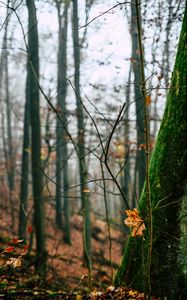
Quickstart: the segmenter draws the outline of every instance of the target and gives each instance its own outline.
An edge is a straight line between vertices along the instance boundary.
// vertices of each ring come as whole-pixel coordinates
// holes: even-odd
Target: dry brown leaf
[[[145,225],[142,219],[139,215],[139,213],[137,209],[135,207],[134,210],[127,210],[125,211],[128,217],[129,218],[126,218],[124,222],[128,227],[132,228],[131,235],[133,237],[139,236],[143,236],[143,232],[145,229]]]

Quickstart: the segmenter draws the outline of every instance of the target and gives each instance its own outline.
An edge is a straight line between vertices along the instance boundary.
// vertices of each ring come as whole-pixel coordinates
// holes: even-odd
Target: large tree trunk
[[[184,187],[184,193],[182,198],[181,199],[181,204],[180,223],[180,228],[181,232],[180,237],[180,250],[178,258],[178,262],[180,270],[179,277],[180,286],[181,288],[179,290],[179,296],[184,296],[179,299],[183,300],[187,298],[187,255],[186,257],[187,249],[187,182],[186,180]]]
[[[45,245],[45,238],[44,215],[44,208],[42,191],[43,189],[43,177],[41,159],[41,141],[40,124],[39,101],[39,90],[38,86],[39,74],[38,35],[35,3],[34,0],[26,0],[28,11],[29,17],[28,40],[28,75],[29,81],[28,90],[28,94],[30,105],[31,136],[32,152],[32,177],[33,187],[34,209],[34,221],[36,237],[36,269],[40,275],[45,276],[46,270],[46,259],[47,257]]]
[[[155,148],[152,155],[149,171],[153,216],[153,246],[151,271],[152,293],[161,296],[167,296],[167,299],[176,299],[177,283],[176,279],[178,266],[177,261],[179,246],[179,229],[178,218],[181,206],[180,198],[183,193],[183,186],[187,175],[186,171],[187,159],[186,153],[187,145],[187,50],[187,2],[186,4],[185,13],[179,43],[173,74],[165,111],[158,136]],[[144,285],[144,268],[142,265],[142,256],[145,263],[147,259],[148,239],[148,235],[146,231],[145,236],[145,241],[140,237],[134,238],[130,238],[125,250],[121,265],[115,277],[115,285],[132,284],[135,288],[143,289]],[[140,203],[140,211],[147,224],[146,190],[144,189],[141,196]]]

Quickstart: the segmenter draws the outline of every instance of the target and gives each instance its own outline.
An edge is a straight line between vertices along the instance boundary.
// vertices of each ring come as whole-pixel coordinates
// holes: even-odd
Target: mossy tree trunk
[[[153,246],[151,271],[152,293],[161,296],[167,296],[167,299],[176,299],[176,294],[178,287],[177,278],[178,270],[177,258],[179,250],[179,240],[180,235],[179,224],[179,215],[181,207],[181,203],[180,199],[183,192],[184,182],[187,176],[186,170],[187,160],[187,62],[187,1],[186,3],[184,17],[174,69],[166,106],[163,118],[157,139],[156,145],[152,155],[149,170],[151,194],[153,213]],[[141,237],[135,238],[129,238],[120,267],[116,274],[114,282],[118,286],[130,284],[137,288],[144,289],[144,267],[142,261],[146,264],[148,235],[146,231],[144,241]],[[144,188],[141,196],[139,209],[146,223],[147,210],[146,203],[146,192]]]
[[[182,198],[181,199],[181,204],[180,223],[180,227],[181,231],[180,238],[180,250],[178,258],[178,263],[180,267],[180,271],[179,278],[180,282],[179,282],[181,287],[180,292],[181,300],[187,298],[187,254],[186,256],[187,250],[187,182],[185,182],[184,189],[184,193]]]

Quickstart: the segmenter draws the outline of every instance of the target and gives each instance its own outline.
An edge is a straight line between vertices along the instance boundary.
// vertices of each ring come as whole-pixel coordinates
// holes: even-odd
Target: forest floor
[[[46,235],[48,259],[47,277],[45,281],[38,277],[34,270],[35,259],[33,250],[35,246],[33,242],[32,250],[29,255],[27,254],[21,257],[21,266],[14,268],[10,267],[7,262],[11,260],[12,257],[19,258],[20,253],[23,253],[24,249],[23,243],[18,241],[16,236],[12,231],[10,227],[10,220],[5,212],[1,209],[0,238],[0,247],[1,251],[0,260],[0,299],[74,299],[78,300],[87,299],[97,300],[112,299],[144,299],[144,295],[130,289],[122,288],[115,289],[112,285],[112,278],[120,262],[122,255],[122,251],[125,239],[117,224],[111,224],[111,253],[112,261],[110,261],[110,242],[108,236],[108,230],[106,222],[93,216],[92,219],[92,260],[93,266],[91,278],[88,276],[88,272],[83,263],[82,256],[83,251],[82,242],[82,216],[77,214],[72,217],[72,222],[71,237],[72,241],[71,245],[65,244],[63,238],[63,232],[54,226],[54,210],[49,207],[47,209]],[[14,253],[10,251],[12,246],[12,239],[16,244],[14,248]],[[30,238],[28,233],[28,244]]]

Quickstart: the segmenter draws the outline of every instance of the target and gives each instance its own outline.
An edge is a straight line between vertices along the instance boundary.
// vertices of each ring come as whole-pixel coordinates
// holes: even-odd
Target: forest
[[[105,0],[4,0],[0,2],[0,299],[18,299],[127,300],[187,300],[187,0],[139,0],[127,1]]]

